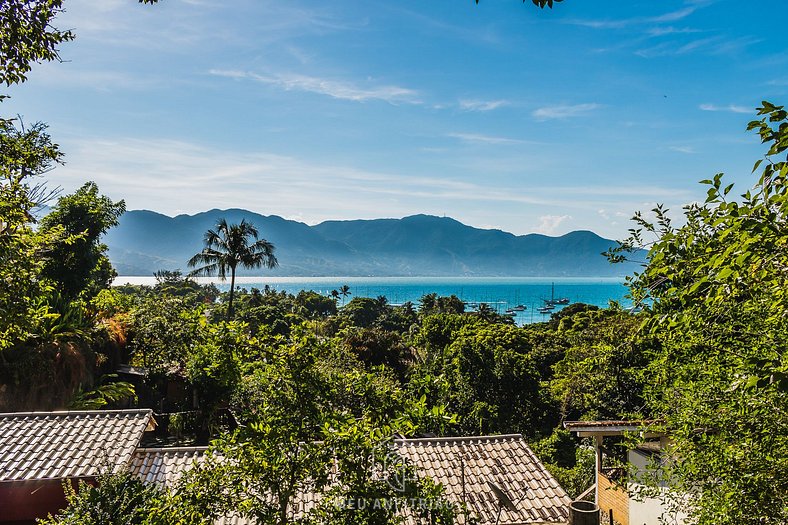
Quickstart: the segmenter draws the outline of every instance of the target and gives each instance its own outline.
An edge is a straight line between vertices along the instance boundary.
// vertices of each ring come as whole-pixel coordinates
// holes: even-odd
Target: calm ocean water
[[[516,314],[516,321],[521,324],[546,320],[548,315],[538,313],[535,309],[543,305],[543,299],[550,299],[553,284],[556,298],[568,298],[572,303],[581,302],[606,307],[611,300],[619,301],[625,308],[631,306],[631,302],[625,297],[627,290],[621,278],[484,278],[386,277],[239,277],[236,284],[241,288],[263,288],[266,284],[274,290],[297,294],[300,290],[311,290],[326,295],[344,285],[350,286],[351,295],[347,298],[386,296],[391,304],[399,304],[409,301],[416,303],[424,294],[455,295],[469,303],[486,303],[500,313],[519,304],[526,306],[526,310]],[[154,277],[118,277],[113,284],[119,285],[126,283],[152,285],[156,283]],[[198,278],[199,282],[214,282],[222,290],[229,290],[229,283],[213,278]]]

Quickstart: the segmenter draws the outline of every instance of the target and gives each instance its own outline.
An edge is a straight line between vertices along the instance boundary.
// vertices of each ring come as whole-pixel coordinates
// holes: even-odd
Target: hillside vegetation
[[[604,239],[589,231],[577,231],[558,237],[533,234],[518,236],[498,230],[487,230],[470,227],[450,218],[419,215],[396,219],[329,221],[313,226],[275,216],[264,216],[246,210],[230,209],[170,217],[150,211],[138,210],[127,212],[106,238],[110,259],[120,275],[148,275],[160,269],[185,269],[187,260],[200,248],[202,234],[221,217],[234,224],[245,220],[256,225],[277,248],[282,265],[269,274],[283,276],[495,276],[598,277],[627,275],[637,267],[633,264],[611,265],[602,253],[616,246],[615,241]],[[256,275],[250,271],[242,271],[239,275]]]

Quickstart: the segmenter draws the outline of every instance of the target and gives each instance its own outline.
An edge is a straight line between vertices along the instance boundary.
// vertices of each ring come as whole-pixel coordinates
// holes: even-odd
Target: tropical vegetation
[[[238,266],[250,269],[265,267],[270,268],[276,267],[278,263],[274,253],[274,246],[267,240],[258,238],[258,230],[251,224],[243,220],[238,224],[228,224],[225,219],[220,219],[217,223],[215,230],[211,229],[206,232],[204,239],[205,248],[199,253],[193,256],[187,263],[189,267],[196,267],[189,275],[194,276],[206,276],[217,275],[221,280],[225,280],[228,270],[231,276],[229,297],[227,305],[227,313],[228,317],[232,316],[236,273]]]
[[[577,304],[558,312],[546,323],[519,327],[492,311],[467,312],[458,298],[426,295],[418,305],[391,306],[385,298],[352,297],[350,288],[325,296],[307,290],[296,295],[270,290],[235,290],[236,265],[271,266],[277,259],[252,225],[221,223],[206,236],[206,249],[193,260],[199,271],[232,275],[229,294],[172,271],[156,273],[156,286],[110,286],[113,273],[100,237],[118,221],[126,206],[101,195],[94,182],[56,200],[41,178],[63,159],[44,124],[5,118],[0,123],[0,402],[3,411],[88,407],[152,407],[163,412],[158,438],[167,444],[212,444],[208,459],[170,490],[147,486],[126,472],[100,478],[98,486],[67,490],[69,507],[45,523],[204,523],[231,510],[276,525],[289,521],[298,492],[308,488],[327,497],[301,520],[305,523],[390,523],[398,519],[388,508],[359,513],[329,501],[392,496],[375,459],[392,435],[521,433],[573,497],[593,483],[593,458],[581,441],[562,430],[561,422],[571,419],[653,418],[672,436],[672,460],[654,471],[654,488],[667,479],[683,498],[676,501],[692,523],[780,524],[788,521],[788,413],[787,315],[788,221],[788,115],[783,107],[764,102],[751,126],[768,148],[753,169],[761,173],[752,187],[737,195],[721,174],[709,179],[707,202],[686,206],[680,226],[674,226],[663,207],[637,217],[632,234],[610,258],[621,261],[632,249],[648,249],[646,266],[628,282],[642,313]],[[0,80],[7,85],[23,82],[33,63],[58,59],[58,46],[74,36],[50,25],[62,8],[62,0],[8,0],[0,4]],[[407,494],[440,503],[441,487],[414,473]],[[432,504],[419,518],[429,523],[451,523],[464,509]],[[549,0],[533,0],[538,6],[553,5]],[[331,470],[340,482],[328,482]]]

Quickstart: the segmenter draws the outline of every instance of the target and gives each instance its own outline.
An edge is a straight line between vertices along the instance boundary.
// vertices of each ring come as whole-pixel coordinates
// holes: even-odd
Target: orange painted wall
[[[601,510],[609,514],[610,510],[613,510],[614,521],[622,525],[629,525],[629,501],[628,494],[622,489],[600,472],[597,472],[597,503]]]

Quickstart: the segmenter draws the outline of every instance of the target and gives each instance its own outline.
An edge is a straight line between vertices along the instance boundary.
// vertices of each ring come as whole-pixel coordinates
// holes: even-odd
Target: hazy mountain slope
[[[558,238],[535,234],[520,236],[498,230],[485,230],[467,226],[453,219],[419,215],[397,219],[329,221],[313,226],[275,216],[265,216],[239,209],[212,210],[194,215],[180,215],[173,218],[149,211],[129,211],[121,218],[120,225],[107,235],[106,242],[110,247],[110,257],[120,274],[128,275],[148,275],[159,269],[186,269],[186,261],[201,249],[203,235],[221,216],[233,223],[245,219],[255,224],[263,237],[274,243],[281,268],[274,270],[244,271],[246,275],[343,276],[361,275],[484,276],[609,276],[630,273],[633,267],[611,266],[600,254],[615,243],[586,231],[573,232]]]
[[[559,238],[535,234],[520,236],[498,230],[484,230],[467,226],[453,219],[422,215],[398,219],[386,219],[363,221],[328,221],[313,227],[326,237],[344,242],[357,251],[378,258],[385,258],[389,265],[408,275],[415,268],[425,269],[427,274],[441,275],[444,270],[447,274],[496,275],[566,275],[581,276],[614,275],[627,272],[624,268],[613,267],[599,254],[616,244],[588,231],[572,232]]]
[[[125,269],[134,269],[134,274],[147,275],[160,268],[187,270],[187,260],[203,248],[203,236],[209,228],[213,228],[221,216],[231,223],[246,219],[257,227],[261,236],[274,244],[281,267],[275,270],[265,270],[266,274],[283,275],[329,275],[336,271],[341,271],[354,256],[346,245],[327,240],[307,225],[296,221],[289,221],[277,216],[264,216],[243,210],[231,209],[227,210],[212,210],[194,215],[180,215],[173,218],[150,211],[138,210],[128,212],[121,217],[119,226],[109,231],[105,241],[110,248],[110,257],[120,274]],[[260,274],[259,270],[251,274]]]

